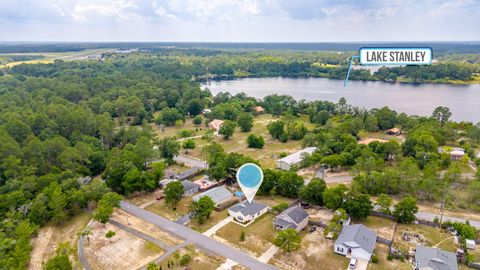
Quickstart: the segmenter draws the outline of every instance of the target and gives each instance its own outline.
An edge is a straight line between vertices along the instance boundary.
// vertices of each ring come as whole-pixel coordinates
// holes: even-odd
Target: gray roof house
[[[209,196],[214,202],[215,203],[215,207],[217,207],[222,204],[233,199],[234,198],[232,193],[225,188],[224,186],[220,186],[209,190],[197,195],[193,196],[193,201],[198,201],[201,197],[205,196]]]
[[[281,212],[274,220],[273,223],[274,228],[278,230],[283,230],[288,228],[292,228],[299,231],[305,228],[308,224],[309,216],[307,212],[303,208],[299,206],[293,206]]]
[[[276,161],[276,165],[278,169],[287,170],[288,172],[291,168],[291,167],[298,164],[304,159],[305,155],[307,155],[311,154],[316,151],[317,147],[307,147],[303,149]]]
[[[425,247],[426,246],[416,245],[415,262],[415,269],[420,270],[458,270],[457,258],[456,254],[452,252],[448,252],[437,248]]]
[[[352,258],[365,260],[370,261],[371,256],[375,247],[377,238],[377,234],[369,229],[365,226],[361,224],[356,224],[354,225],[344,226],[334,245],[334,252],[347,256],[349,253]]]
[[[188,180],[182,180],[181,183],[184,189],[184,196],[188,196],[198,192],[201,186]]]
[[[269,209],[268,206],[255,201],[253,201],[250,203],[247,201],[243,201],[229,208],[228,211],[229,215],[233,217],[237,221],[243,224],[248,224],[255,221],[255,219],[266,213]]]

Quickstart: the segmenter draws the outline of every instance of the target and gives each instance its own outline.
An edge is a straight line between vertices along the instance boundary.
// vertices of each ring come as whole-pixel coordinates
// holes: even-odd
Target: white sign
[[[360,48],[360,64],[363,65],[430,65],[432,60],[432,48]]]

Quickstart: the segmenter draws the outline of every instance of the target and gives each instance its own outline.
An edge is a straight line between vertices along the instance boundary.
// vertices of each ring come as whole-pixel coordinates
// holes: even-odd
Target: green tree
[[[203,121],[203,117],[200,115],[198,115],[194,117],[192,121],[195,126],[199,126],[201,125]]]
[[[302,188],[304,184],[304,182],[303,178],[294,172],[284,172],[282,171],[278,180],[278,182],[276,186],[276,192],[281,195],[286,196],[284,197],[294,198],[298,197],[299,193]]]
[[[150,262],[147,266],[147,270],[159,270],[161,269],[158,265],[153,262]],[[168,263],[170,263],[169,261]]]
[[[209,218],[211,213],[214,209],[215,205],[212,199],[208,196],[203,196],[197,201],[192,201],[192,202],[189,208],[191,217],[196,220],[198,224],[203,224],[205,220]]]
[[[185,266],[189,264],[192,260],[191,256],[188,254],[184,254],[180,257],[179,262],[180,266]]]
[[[265,143],[263,137],[260,135],[257,136],[253,134],[250,134],[247,138],[247,143],[249,148],[263,148],[263,147]]]
[[[449,108],[447,107],[440,106],[436,108],[435,108],[432,114],[432,117],[437,120],[440,124],[442,126],[444,126],[447,121],[448,123],[448,121],[452,114]]]
[[[377,199],[376,204],[379,208],[380,212],[387,214],[391,214],[391,208],[390,210],[393,201],[391,197],[383,193],[379,195],[379,196]]]
[[[345,198],[345,194],[348,188],[345,185],[341,184],[340,185],[326,189],[323,194],[323,200],[326,207],[334,210],[339,208],[342,207],[344,198]]]
[[[277,236],[274,241],[274,244],[282,249],[283,251],[288,252],[294,251],[299,249],[301,244],[301,238],[297,231],[295,229],[289,228],[278,232]]]
[[[180,181],[174,181],[172,182],[171,182],[166,185],[164,193],[165,193],[165,202],[171,206],[174,207],[180,201],[183,196],[184,192],[184,188]]]
[[[250,113],[245,112],[240,114],[237,119],[237,122],[242,132],[249,132],[253,126],[253,115]]]
[[[108,221],[111,216],[113,212],[113,209],[119,207],[120,202],[122,198],[122,196],[121,196],[116,193],[112,192],[107,192],[109,193],[104,194],[98,203],[97,209],[95,211],[93,215],[93,219],[100,222],[100,223],[104,224]]]
[[[109,230],[105,235],[106,238],[109,239],[113,238],[116,234],[116,232]]]
[[[174,138],[163,138],[165,139],[160,139],[157,143],[158,149],[160,153],[160,156],[165,159],[167,163],[171,164],[173,163],[173,159],[179,152],[179,146],[178,142],[176,142]]]
[[[69,270],[73,269],[72,263],[71,262],[69,258],[70,253],[71,255],[71,250],[68,244],[69,243],[63,243],[61,244],[60,244],[56,251],[54,256],[46,261],[42,266],[42,270]]]
[[[225,120],[223,124],[221,126],[219,132],[219,134],[223,136],[224,139],[228,140],[233,134],[235,130],[236,125],[235,122],[229,120]]]
[[[203,109],[203,105],[201,100],[197,98],[190,100],[190,101],[187,106],[187,111],[190,115],[195,116],[201,113]]]
[[[409,196],[402,198],[395,206],[393,214],[400,223],[410,223],[416,220],[415,214],[418,212],[418,208],[417,203],[415,198],[410,196]]]
[[[305,186],[304,186],[300,192],[300,197],[301,195],[302,199],[311,204],[318,205],[322,205],[324,204],[323,199],[323,192],[324,192],[326,188],[326,184],[324,180],[322,179],[314,178]]]
[[[191,149],[195,149],[196,145],[195,141],[192,139],[188,139],[183,141],[182,147],[185,151],[185,153],[188,153],[188,150]]]
[[[270,122],[267,126],[267,128],[272,138],[276,139],[280,139],[281,136],[285,133],[284,128],[285,125],[283,121],[279,120],[278,121]]]
[[[369,196],[365,194],[355,193],[351,193],[347,196],[344,204],[344,208],[349,215],[353,218],[358,219],[367,218],[370,214],[373,208],[371,201]]]

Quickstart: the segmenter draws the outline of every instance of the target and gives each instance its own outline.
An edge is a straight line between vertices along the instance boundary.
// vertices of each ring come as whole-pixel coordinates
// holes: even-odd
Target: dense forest
[[[211,113],[205,115],[207,121],[216,118],[230,121],[234,130],[236,122],[244,129],[243,121],[250,121],[253,107],[260,105],[279,119],[269,125],[270,135],[281,142],[302,139],[305,146],[316,146],[320,149],[301,166],[317,163],[333,168],[352,168],[357,174],[352,186],[359,192],[371,195],[384,194],[409,194],[425,200],[438,201],[442,195],[444,183],[451,185],[458,183],[462,164],[453,163],[444,155],[437,153],[437,147],[449,143],[461,144],[475,161],[474,149],[480,141],[480,128],[470,123],[456,123],[449,121],[450,113],[448,108],[438,108],[431,117],[408,116],[385,107],[368,111],[348,105],[344,98],[337,103],[322,101],[297,101],[288,96],[270,95],[259,101],[244,94],[233,95],[221,93],[214,97],[208,90],[201,90],[198,81],[192,79],[208,74],[237,76],[242,73],[258,76],[286,75],[291,76],[321,76],[341,78],[346,54],[319,52],[301,53],[257,52],[202,50],[164,50],[154,53],[106,54],[101,61],[94,60],[68,62],[60,61],[50,64],[25,64],[12,67],[0,79],[0,244],[0,269],[25,269],[29,259],[31,237],[35,234],[38,227],[50,222],[61,224],[84,209],[93,209],[110,190],[126,196],[138,191],[151,191],[156,188],[166,166],[162,163],[151,166],[149,162],[159,158],[170,164],[180,148],[174,138],[156,139],[150,124],[170,126],[201,113],[204,108],[211,108]],[[238,154],[228,154],[213,143],[208,149],[210,167],[208,173],[215,179],[220,179],[244,161],[256,161]],[[390,142],[361,145],[357,143],[361,131],[374,132],[398,126],[408,134],[405,143]],[[298,177],[276,177],[273,172],[268,172],[274,177],[267,177],[261,192],[267,193],[275,187],[280,194],[291,197],[298,196],[299,189],[290,189],[287,181],[293,180],[301,187]],[[476,180],[469,188],[475,191],[465,208],[475,208],[480,199],[480,186]],[[316,128],[311,131],[294,120],[301,115],[306,115]],[[354,75],[361,79],[364,71],[356,71]],[[391,71],[405,76],[405,70]],[[283,185],[276,179],[285,179]]]

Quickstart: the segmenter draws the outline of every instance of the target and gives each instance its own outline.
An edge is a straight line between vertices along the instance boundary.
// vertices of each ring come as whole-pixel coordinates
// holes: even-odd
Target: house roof
[[[200,185],[197,184],[187,180],[183,180],[182,182],[181,180],[181,183],[184,189],[184,191],[188,191],[192,189],[199,188],[200,188]]]
[[[295,228],[300,223],[306,218],[309,216],[307,212],[302,208],[299,206],[292,206],[279,214],[274,221],[274,223],[281,225],[282,225],[283,222],[287,222],[288,224],[292,224]],[[290,221],[290,220],[294,222],[290,222]]]
[[[417,268],[425,268],[430,267],[427,269],[438,270],[457,270],[458,268],[457,259],[456,254],[452,252],[448,252],[437,248],[433,248],[417,245],[416,248],[415,259],[415,263]]]
[[[176,178],[180,180],[184,180],[190,178],[194,176],[201,171],[204,170],[203,168],[199,167],[193,167],[189,169],[178,174],[176,174]]]
[[[224,122],[223,120],[215,119],[213,120],[208,124],[210,128],[215,128],[213,129],[219,130],[221,126]]]
[[[258,106],[254,108],[256,112],[263,112],[264,110],[264,108],[260,106]]]
[[[399,128],[390,128],[392,129],[388,129],[385,131],[390,132],[397,133],[401,131]]]
[[[312,154],[316,149],[316,147],[308,147],[294,153],[283,158],[278,160],[279,161],[287,163],[291,165],[299,162],[302,161],[304,152],[305,153]]]
[[[250,203],[246,202],[248,201],[243,201],[229,208],[229,211],[235,212],[239,212],[244,216],[252,215],[259,212],[268,207],[266,205],[253,201]]]
[[[192,198],[194,201],[198,201],[201,197],[206,196],[208,196],[217,204],[221,203],[233,197],[232,193],[225,188],[224,186],[220,186],[209,190],[200,194],[197,195]]]
[[[273,223],[278,225],[286,229],[288,228],[292,228],[295,229],[296,227],[296,225],[290,222],[286,221],[282,219],[276,218],[273,222]]]
[[[361,224],[356,224],[354,225],[344,226],[340,234],[335,243],[336,245],[341,244],[348,247],[353,248],[361,248],[372,255],[374,249],[377,237],[376,233],[372,231],[365,226]]]

